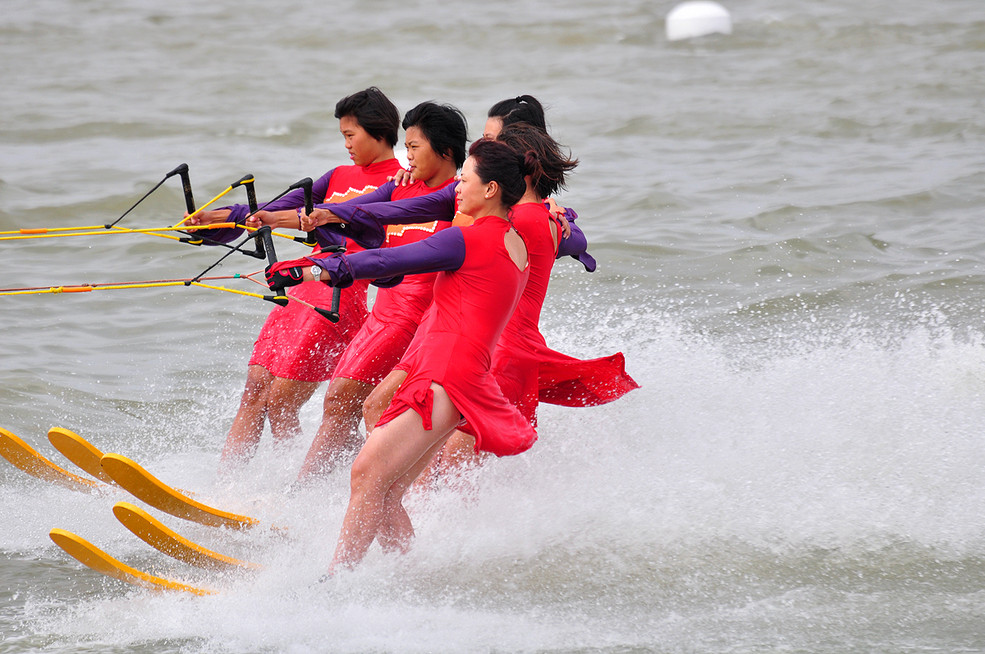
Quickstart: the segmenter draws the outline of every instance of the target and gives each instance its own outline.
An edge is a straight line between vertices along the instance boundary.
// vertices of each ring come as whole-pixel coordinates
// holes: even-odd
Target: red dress
[[[623,353],[591,360],[582,360],[551,350],[539,330],[539,320],[561,236],[560,224],[554,221],[543,203],[532,202],[514,205],[511,215],[512,222],[526,243],[530,266],[530,275],[516,310],[505,328],[493,355],[492,371],[506,397],[515,404],[530,423],[536,426],[536,411],[539,401],[570,406],[591,406],[615,400],[627,392],[640,386],[626,373]]]
[[[518,454],[530,448],[537,438],[534,428],[504,396],[490,371],[493,350],[519,299],[530,270],[529,262],[524,271],[518,269],[505,248],[504,237],[510,226],[505,220],[492,216],[486,216],[461,229],[466,253],[463,265],[455,271],[437,273],[434,289],[434,300],[401,364],[409,373],[377,425],[383,425],[410,408],[421,416],[425,429],[430,429],[433,400],[432,383],[440,384],[465,420],[460,429],[476,437],[476,450],[488,451],[500,456]]]
[[[378,289],[371,313],[349,344],[336,365],[333,377],[352,379],[375,386],[387,375],[400,360],[414,336],[422,317],[432,300],[434,283],[437,273],[408,275],[398,286]],[[451,224],[447,221],[432,221],[425,223],[388,226],[383,247],[394,247],[422,240]],[[394,188],[391,199],[396,200],[424,195],[438,190],[454,182],[452,178],[439,186],[431,188],[419,180],[408,186],[398,186]]]
[[[337,361],[367,317],[366,300],[368,281],[361,280],[341,291],[340,322],[333,323],[308,307],[296,302],[274,308],[269,315],[255,343],[249,365],[261,365],[274,376],[306,382],[320,382],[330,379]],[[361,167],[352,165],[336,167],[332,172],[324,202],[341,202],[372,191],[387,181],[401,166],[395,158]],[[310,280],[288,290],[290,295],[316,306],[326,308],[331,307],[332,287]],[[361,249],[351,241],[345,244],[349,252]]]

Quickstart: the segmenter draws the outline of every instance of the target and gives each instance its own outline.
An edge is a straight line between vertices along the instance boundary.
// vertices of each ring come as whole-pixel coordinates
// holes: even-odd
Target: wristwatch
[[[312,276],[315,281],[321,281],[320,276],[322,272],[322,268],[316,265],[311,265],[310,271]]]

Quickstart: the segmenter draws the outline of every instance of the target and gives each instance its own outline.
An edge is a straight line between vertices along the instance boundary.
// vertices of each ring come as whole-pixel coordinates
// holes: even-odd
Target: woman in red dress
[[[315,474],[330,470],[342,455],[356,451],[362,440],[357,433],[363,404],[372,389],[388,374],[403,355],[432,299],[435,272],[408,276],[398,285],[379,289],[369,316],[347,346],[337,364],[324,398],[322,420],[297,477],[300,482]],[[405,186],[388,183],[364,197],[367,202],[396,200],[429,194],[451,185],[466,156],[467,124],[461,112],[452,106],[423,102],[406,113],[402,125],[406,134],[407,155],[412,183]],[[384,241],[380,247],[395,247],[422,240],[451,224],[446,221],[430,220],[415,224],[397,225],[387,228]]]
[[[322,382],[329,379],[345,347],[361,327],[367,315],[366,301],[368,281],[361,281],[343,291],[339,323],[334,323],[300,303],[292,302],[271,311],[258,336],[248,365],[246,382],[240,405],[229,432],[221,455],[220,470],[229,470],[249,459],[259,444],[265,422],[269,421],[273,438],[284,442],[300,433],[299,410]],[[375,190],[401,167],[394,153],[400,121],[398,110],[379,89],[372,87],[339,100],[334,111],[353,165],[339,166],[327,172],[314,182],[312,192],[316,202],[340,202]],[[197,213],[187,221],[190,226],[232,221],[257,227],[261,224],[299,229],[299,210],[305,207],[303,190],[298,189],[271,203],[247,221],[249,209],[245,204]],[[292,295],[316,306],[330,307],[332,290],[322,284],[301,284],[291,291]],[[214,241],[227,241],[239,236],[241,229],[218,229],[208,235]],[[343,245],[350,249],[360,249],[343,237],[328,242],[329,234],[319,234],[319,246]]]
[[[318,265],[317,276],[334,285],[344,285],[357,278],[373,278],[440,270],[435,283],[433,303],[404,359],[409,374],[357,456],[351,472],[351,495],[331,569],[353,566],[360,562],[376,538],[386,551],[406,551],[414,530],[402,503],[403,494],[457,427],[473,435],[477,449],[503,456],[522,453],[536,441],[536,430],[503,395],[490,370],[493,351],[522,294],[529,272],[526,245],[512,226],[507,213],[526,191],[525,177],[533,163],[503,143],[481,139],[472,145],[456,190],[461,211],[479,217],[472,226],[448,228],[423,241],[402,247],[366,251],[350,255],[306,259]],[[280,262],[269,269],[268,278],[272,289],[314,276],[311,268],[300,278],[296,262]]]
[[[587,360],[578,359],[550,349],[539,329],[539,320],[561,237],[562,225],[552,216],[544,201],[564,187],[565,176],[578,163],[562,153],[560,147],[543,129],[543,115],[535,99],[522,96],[493,106],[485,128],[485,135],[505,141],[518,151],[536,153],[537,166],[528,178],[526,194],[512,209],[511,216],[514,225],[526,242],[530,260],[530,277],[516,311],[507,326],[494,353],[492,370],[506,397],[517,406],[532,425],[536,426],[537,407],[541,401],[567,406],[593,406],[613,401],[639,386],[626,372],[623,353]],[[451,437],[420,482],[426,483],[434,478],[462,471],[478,462],[481,456],[475,449],[472,437],[465,433],[457,433]],[[402,361],[372,393],[366,403],[365,416],[370,431],[407,373]],[[379,216],[386,208],[373,209],[375,205],[361,205],[365,216]],[[538,124],[512,123],[520,116],[532,116]]]

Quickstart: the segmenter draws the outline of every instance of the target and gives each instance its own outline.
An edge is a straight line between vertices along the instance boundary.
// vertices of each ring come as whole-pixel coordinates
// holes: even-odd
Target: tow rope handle
[[[183,194],[185,199],[187,212],[194,212],[196,208],[193,196],[187,164],[182,164],[169,173],[169,176],[178,173],[181,179]]]
[[[304,190],[305,213],[310,214],[313,210],[313,200],[312,193],[313,181],[309,176],[300,180],[291,186],[289,190],[301,188]],[[317,241],[314,229],[307,232],[305,237],[295,237],[295,241],[299,242],[308,247],[316,247]]]
[[[336,286],[333,290],[331,308],[327,310],[319,307],[314,307],[315,311],[333,323],[337,323],[340,318],[340,296],[341,290]],[[312,194],[313,180],[307,176],[290,186],[289,190],[300,188],[304,190],[305,213],[310,214],[313,210],[313,199]],[[314,229],[307,232],[305,237],[295,237],[295,241],[314,248],[318,244]],[[328,248],[323,251],[345,251],[340,246],[335,248]]]
[[[167,175],[179,174],[181,181],[183,194],[186,205],[186,210],[189,215],[195,212],[196,208],[192,190],[188,168],[187,164],[181,164]],[[188,235],[186,238],[181,238],[179,241],[193,245],[202,245],[203,241],[202,234],[195,232],[181,232]]]
[[[340,318],[340,310],[341,288],[337,286],[333,288],[331,307],[329,310],[315,307],[315,311],[327,319],[334,323],[338,322]],[[329,252],[344,253],[346,250],[343,245],[333,245],[321,249],[321,253]]]

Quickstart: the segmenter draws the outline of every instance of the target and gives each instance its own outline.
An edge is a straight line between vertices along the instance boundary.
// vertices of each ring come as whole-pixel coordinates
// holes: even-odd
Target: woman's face
[[[499,117],[489,117],[484,125],[483,138],[492,140],[496,139],[503,128],[503,120]]]
[[[480,217],[486,214],[483,209],[489,201],[489,185],[481,181],[475,171],[475,162],[472,157],[468,157],[463,165],[459,181],[456,187],[456,194],[458,201],[458,212],[475,217]]]
[[[345,147],[353,164],[359,166],[365,166],[381,160],[388,154],[390,149],[384,141],[373,138],[358,122],[353,116],[343,116],[339,121],[341,132],[345,140]]]
[[[413,179],[422,181],[430,185],[444,181],[434,179],[439,176],[444,168],[445,159],[433,150],[428,140],[421,129],[415,125],[406,129],[405,143],[407,151],[407,158],[411,174]]]

